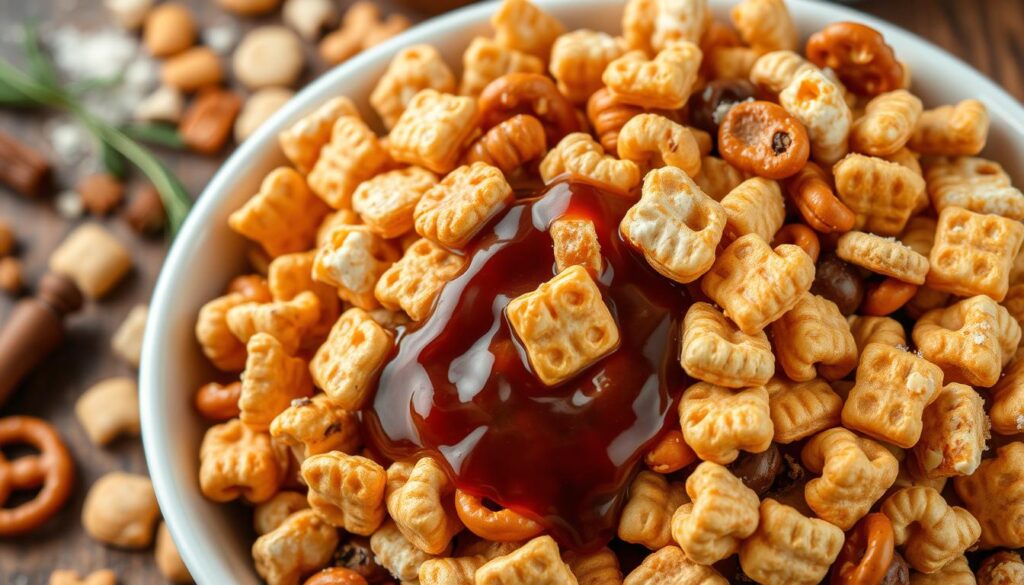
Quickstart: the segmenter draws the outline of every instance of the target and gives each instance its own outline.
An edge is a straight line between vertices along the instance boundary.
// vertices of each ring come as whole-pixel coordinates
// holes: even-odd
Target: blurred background
[[[105,125],[121,129],[180,181],[180,195],[194,199],[233,147],[299,88],[334,65],[424,19],[460,4],[455,0],[361,2],[352,12],[350,0],[185,0],[158,3],[153,0],[0,0],[0,61],[23,70],[32,69],[33,30],[53,66],[59,84],[78,105],[92,112]],[[98,147],[95,132],[67,113],[44,103],[0,105],[0,290],[0,323],[45,272],[48,256],[67,233],[85,220],[98,220],[132,251],[132,272],[102,301],[89,303],[70,318],[66,341],[20,385],[12,399],[0,407],[0,415],[29,414],[54,422],[69,445],[79,471],[71,501],[47,528],[28,537],[0,540],[0,583],[15,585],[43,584],[53,568],[74,568],[84,573],[99,568],[113,568],[125,583],[144,585],[167,582],[154,565],[152,550],[129,552],[104,547],[84,534],[79,521],[85,488],[101,475],[115,469],[146,473],[141,445],[136,438],[120,439],[102,449],[91,445],[73,412],[76,399],[94,383],[115,376],[135,376],[132,360],[111,350],[110,340],[131,310],[147,302],[172,235],[159,197],[146,176],[108,148]],[[1019,99],[1024,99],[1024,0],[867,0],[848,4],[923,36],[981,70]],[[141,32],[142,21],[151,10],[163,11],[161,30]],[[13,246],[3,245],[5,231],[13,237]],[[217,87],[196,94],[199,85]]]

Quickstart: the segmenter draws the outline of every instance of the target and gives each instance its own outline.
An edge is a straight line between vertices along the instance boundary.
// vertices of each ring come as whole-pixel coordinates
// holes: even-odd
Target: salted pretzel
[[[12,416],[0,420],[0,446],[26,444],[40,451],[38,455],[26,456],[10,461],[0,453],[0,537],[24,534],[40,526],[56,514],[69,497],[73,483],[74,466],[68,450],[54,428],[43,420],[25,416]],[[36,496],[31,500],[10,508],[2,507],[16,491],[30,490],[40,488]]]

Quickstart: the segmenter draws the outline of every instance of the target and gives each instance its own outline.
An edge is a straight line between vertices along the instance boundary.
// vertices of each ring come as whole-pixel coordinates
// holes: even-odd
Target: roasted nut
[[[150,53],[155,57],[166,57],[182,51],[194,43],[197,31],[193,15],[186,6],[173,2],[168,2],[160,5],[151,10],[146,17],[143,33],[143,42]]]
[[[266,121],[294,96],[294,92],[290,89],[274,87],[268,87],[254,92],[247,98],[234,124],[233,131],[236,143],[242,143],[250,136]]]
[[[965,509],[949,505],[937,491],[929,487],[915,486],[899,490],[883,503],[881,511],[892,521],[896,546],[903,546],[903,555],[913,568],[924,573],[934,573],[960,555],[977,541],[981,532],[979,522]]]
[[[178,550],[165,523],[161,522],[157,531],[156,544],[154,556],[157,567],[160,572],[165,578],[173,583],[187,584],[194,582],[187,568],[179,555]]]
[[[148,547],[152,542],[160,512],[151,481],[145,476],[120,472],[111,472],[101,477],[91,486],[83,504],[82,513],[82,524],[89,536],[103,543],[126,549],[139,549]]]
[[[776,231],[771,241],[772,246],[776,247],[783,244],[792,244],[797,246],[806,252],[813,262],[817,263],[820,253],[820,243],[817,234],[810,228],[803,224],[794,223],[784,225]],[[814,285],[812,283],[812,292],[819,295],[814,289]]]
[[[848,534],[839,555],[834,564],[832,582],[837,585],[855,585],[861,583],[877,583],[881,585],[900,585],[888,579],[888,573],[896,556],[894,549],[894,536],[891,521],[882,513],[872,513],[862,518]],[[909,585],[905,579],[904,584]]]
[[[105,216],[122,202],[124,191],[124,185],[118,178],[108,173],[95,173],[87,176],[78,182],[76,188],[86,209],[93,215]]]
[[[470,532],[484,540],[481,542],[508,543],[516,543],[520,544],[541,534],[544,530],[543,525],[512,510],[505,508],[496,511],[484,504],[483,500],[460,490],[455,490],[455,509],[459,518]],[[488,560],[501,555],[484,552],[483,556]]]
[[[602,147],[609,152],[617,152],[617,145],[618,135],[622,128],[631,118],[644,112],[643,108],[623,102],[604,86],[591,95],[587,102],[587,117]]]
[[[24,285],[23,270],[21,261],[16,258],[8,256],[0,259],[0,289],[12,295],[20,293]]]
[[[779,105],[763,101],[741,102],[730,109],[719,127],[718,146],[723,158],[741,170],[769,179],[782,179],[792,176],[804,166],[810,154],[810,141],[804,126]]]
[[[807,59],[816,65],[833,69],[844,84],[858,94],[877,95],[901,88],[904,74],[902,65],[896,60],[892,48],[886,44],[882,34],[866,25],[850,22],[831,23],[810,37],[806,46]]]
[[[673,538],[691,560],[703,565],[710,565],[731,555],[738,551],[742,539],[749,537],[757,527],[759,516],[759,502],[757,494],[745,485],[725,467],[711,462],[704,462],[699,465],[686,481],[686,492],[692,500],[692,504],[686,504],[676,510],[672,518],[671,529]]]
[[[134,231],[143,234],[152,234],[162,231],[167,221],[166,214],[160,194],[152,184],[147,183],[135,191],[120,215]]]
[[[279,6],[281,0],[217,0],[217,3],[223,8],[242,16],[253,16],[269,12],[275,9]]]
[[[161,82],[166,86],[187,94],[209,87],[214,87],[223,81],[224,74],[219,55],[210,48],[200,46],[187,49],[169,58],[162,64],[160,72]]]
[[[257,538],[252,547],[252,553],[257,573],[270,585],[297,585],[303,576],[313,573],[327,564],[339,540],[337,530],[311,510],[302,510],[291,515],[281,524],[271,531]]]
[[[213,382],[202,385],[194,396],[195,409],[205,418],[212,421],[221,422],[229,420],[238,416],[240,411],[237,405],[239,396],[241,392],[241,383],[237,381],[226,385]]]
[[[885,316],[891,314],[909,302],[918,292],[919,286],[889,277],[886,279],[869,284],[864,296],[864,300],[859,308],[859,312],[871,316]]]
[[[351,570],[339,567],[329,567],[315,573],[305,581],[303,585],[367,585],[366,580],[359,574]]]
[[[576,111],[567,98],[560,93],[552,80],[541,73],[509,73],[494,80],[483,89],[478,100],[482,126],[488,129],[518,114],[528,114],[534,116],[543,124],[548,144],[554,144],[569,134],[580,130],[580,122]]]
[[[837,198],[824,171],[814,163],[809,162],[785,183],[788,192],[806,222],[813,228],[821,233],[844,232],[852,229],[857,219],[856,214],[844,203]]]
[[[816,379],[795,383],[780,377],[775,377],[765,385],[769,395],[770,413],[774,428],[774,441],[783,444],[788,444],[839,424],[843,401],[824,380]]]
[[[680,430],[672,430],[665,434],[645,455],[645,463],[654,472],[664,474],[672,473],[689,465],[697,460],[697,456],[686,443]]]
[[[765,385],[774,373],[774,359],[768,339],[764,331],[751,335],[743,333],[710,304],[699,302],[690,306],[683,321],[680,363],[689,375],[706,382],[733,388]]]
[[[967,509],[981,524],[981,538],[978,545],[982,548],[1002,547],[1017,548],[1024,546],[1024,494],[1019,478],[1024,471],[1024,443],[1017,441],[998,448],[995,457],[984,461],[972,475],[954,478],[954,487]]]
[[[832,563],[838,555],[844,539],[843,531],[826,521],[806,517],[794,508],[781,504],[772,499],[764,499],[760,506],[760,519],[756,531],[741,544],[739,552],[740,565],[746,574],[762,585],[813,585],[823,579]]]
[[[701,459],[725,465],[736,459],[740,449],[751,452],[761,452],[769,447],[773,436],[773,427],[770,416],[768,394],[763,386],[734,390],[702,382],[691,386],[684,391],[679,403],[680,422],[686,442]]]
[[[662,475],[646,470],[640,472],[630,485],[628,498],[620,516],[617,534],[619,538],[627,542],[642,545],[652,550],[657,550],[672,543],[672,522],[673,514],[687,499],[682,485],[677,483],[670,484]]]
[[[542,157],[546,147],[546,135],[543,126],[538,119],[530,115],[518,114],[489,129],[486,133],[471,144],[465,156],[464,163],[469,164],[479,161],[498,168],[507,176],[528,162]]]

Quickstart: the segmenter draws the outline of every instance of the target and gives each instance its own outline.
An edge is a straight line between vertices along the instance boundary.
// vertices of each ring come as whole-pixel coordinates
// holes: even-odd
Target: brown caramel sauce
[[[562,545],[579,550],[602,546],[614,536],[625,493],[644,453],[675,416],[676,401],[686,382],[678,362],[680,321],[691,301],[685,289],[661,277],[619,236],[618,223],[635,199],[579,182],[558,182],[535,198],[519,200],[480,233],[465,252],[469,260],[463,272],[444,287],[429,319],[398,332],[396,349],[381,373],[375,399],[364,415],[371,446],[393,460],[424,454],[433,456],[447,468],[459,488],[540,521]],[[557,274],[548,226],[560,217],[587,218],[595,223],[604,262],[597,283],[620,329],[620,347],[563,384],[547,388],[532,373],[523,347],[512,331],[503,311],[510,300],[530,291]]]

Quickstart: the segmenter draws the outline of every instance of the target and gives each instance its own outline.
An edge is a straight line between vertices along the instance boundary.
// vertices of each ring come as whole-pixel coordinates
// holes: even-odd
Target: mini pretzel
[[[509,509],[498,511],[491,510],[482,503],[481,499],[461,490],[455,490],[455,503],[456,511],[460,519],[469,530],[481,538],[492,541],[505,542],[511,542],[531,539],[543,532],[543,527],[537,522]]]
[[[54,428],[43,420],[25,416],[14,416],[0,419],[0,447],[13,444],[27,444],[40,451],[39,455],[23,457],[13,462],[9,461],[0,452],[0,506],[6,503],[14,491],[32,490],[41,486],[38,493],[33,499],[12,508],[0,508],[0,537],[24,534],[43,524],[58,512],[69,496],[73,486],[74,466],[66,447]]]
[[[488,129],[517,114],[526,113],[534,116],[544,124],[548,145],[554,145],[566,135],[580,130],[580,122],[575,109],[565,96],[560,93],[552,80],[544,75],[536,73],[510,73],[498,78],[486,86],[479,97],[478,106],[482,116],[482,126]]]
[[[866,516],[847,534],[845,542],[833,566],[832,585],[858,585],[882,583],[894,556],[894,534],[891,521],[883,513],[871,513]]]
[[[850,22],[833,23],[811,36],[806,45],[806,54],[809,61],[822,68],[827,67],[835,71],[844,84],[856,93],[873,96],[900,88],[904,74],[903,67],[895,57],[892,48],[886,43],[882,34],[866,25]]]

